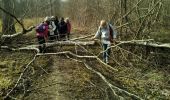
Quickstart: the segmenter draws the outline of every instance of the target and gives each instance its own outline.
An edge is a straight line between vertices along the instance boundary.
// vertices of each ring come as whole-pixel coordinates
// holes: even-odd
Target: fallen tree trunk
[[[127,45],[133,45],[144,46],[158,48],[166,48],[170,49],[170,43],[164,43],[166,44],[161,43],[153,42],[153,39],[150,39],[146,40],[139,40],[123,41],[118,41],[115,43],[117,44],[110,47],[113,48],[117,46],[124,45],[124,44]],[[57,46],[73,46],[78,45],[87,46],[91,46],[95,45],[98,41],[55,41],[57,42],[47,43],[46,42],[46,46],[47,48]],[[38,52],[39,52],[38,47],[40,45],[36,44],[38,45],[31,45],[24,47],[16,49],[8,47],[9,46],[1,46],[1,49],[6,49],[15,51],[18,50],[34,50]],[[102,53],[105,51],[100,52]]]
[[[89,35],[85,36],[72,39],[70,40],[73,41],[83,39],[84,39],[94,36],[94,34]]]
[[[57,42],[50,43],[46,43],[47,48],[48,47],[57,45],[61,45],[72,46],[79,45],[86,46],[90,46],[91,44],[91,46],[95,44],[95,41],[55,41]]]
[[[95,44],[95,41],[83,41],[85,42],[81,41],[55,41],[57,42],[48,43],[44,43],[46,44],[46,48],[57,46],[73,46],[78,45],[87,46],[91,46]],[[17,51],[26,50],[30,50],[34,51],[39,52],[39,51],[38,47],[41,45],[36,44],[38,45],[30,45],[25,47],[17,48],[11,48],[7,46],[1,46],[0,49],[4,49],[12,51]]]
[[[6,46],[1,46],[0,49],[12,51],[34,51],[38,53],[39,53],[39,49],[36,47],[27,47],[17,48],[13,48]]]
[[[30,28],[23,30],[25,31],[20,32],[10,35],[2,35],[1,37],[2,41],[4,39],[10,38],[14,38],[21,35],[25,34],[31,31],[35,28],[35,26],[31,26]]]
[[[153,39],[149,39],[147,40],[139,40],[125,41],[118,41],[117,43],[121,45],[123,44],[130,45],[135,45],[144,46],[158,48],[166,48],[170,49],[170,43],[166,43],[154,42]]]
[[[83,41],[85,42],[79,41],[55,41],[57,42],[48,43],[44,43],[46,44],[46,48],[57,46],[72,46],[79,45],[86,46],[90,46],[91,44],[91,46],[95,44],[95,41]],[[19,49],[22,50],[20,49],[25,50],[27,49],[28,51],[30,49],[31,50],[37,48],[38,48],[39,45],[32,45],[25,47]]]

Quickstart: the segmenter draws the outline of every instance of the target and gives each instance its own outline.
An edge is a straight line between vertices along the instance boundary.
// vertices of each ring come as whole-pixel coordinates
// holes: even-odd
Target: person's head
[[[49,21],[49,17],[47,15],[44,19],[44,22]]]
[[[51,16],[51,20],[55,20],[55,16]]]
[[[58,16],[55,16],[55,19],[58,20],[59,20]]]
[[[65,21],[66,23],[70,22],[68,17],[67,19],[66,17]]]
[[[103,28],[107,27],[107,23],[106,20],[101,20],[100,23],[100,27]]]
[[[60,20],[62,22],[64,22],[64,17],[61,17]]]
[[[50,18],[48,16],[44,18],[44,23],[50,24],[49,23]]]

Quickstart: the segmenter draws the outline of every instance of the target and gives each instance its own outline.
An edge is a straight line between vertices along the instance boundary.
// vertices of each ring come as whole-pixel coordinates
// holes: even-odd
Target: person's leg
[[[50,42],[54,41],[53,40],[53,35],[50,35],[49,38]]]
[[[70,34],[71,33],[67,33],[67,40],[69,40],[70,36],[69,38]]]
[[[62,33],[61,38],[62,36],[62,41],[66,41],[67,39],[67,34],[66,33]]]
[[[66,41],[67,39],[67,33],[64,33],[63,36],[63,41]]]
[[[106,53],[107,45],[108,44],[103,44],[103,60],[106,64],[107,51]]]
[[[42,45],[42,40],[43,42],[42,37],[37,37],[39,45],[38,48],[39,48],[39,52],[42,53],[43,50]]]
[[[43,36],[42,41],[42,52],[45,52],[46,47],[45,42],[45,38]]]
[[[52,35],[52,42],[55,41],[55,35]]]
[[[48,40],[50,40],[50,36],[51,38],[50,33],[50,32],[48,30]]]
[[[64,38],[64,34],[62,32],[60,35],[60,39],[62,42]]]
[[[107,46],[106,50],[107,48],[106,53],[106,63],[109,63],[109,60],[111,49],[110,47],[112,46],[109,44],[107,44]]]
[[[59,33],[57,32],[56,36],[56,40],[59,41],[60,40],[59,37]]]
[[[61,33],[58,33],[58,37],[57,35],[58,41],[61,41]]]
[[[58,33],[56,29],[54,32],[55,41],[58,41],[58,36],[57,38]]]

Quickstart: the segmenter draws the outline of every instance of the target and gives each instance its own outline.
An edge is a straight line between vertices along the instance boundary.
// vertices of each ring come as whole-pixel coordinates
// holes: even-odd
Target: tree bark
[[[2,33],[9,34],[16,33],[14,21],[14,17],[13,19],[11,16],[4,12],[2,12]],[[11,13],[13,13],[13,4],[12,0],[2,0],[2,5],[5,10]]]

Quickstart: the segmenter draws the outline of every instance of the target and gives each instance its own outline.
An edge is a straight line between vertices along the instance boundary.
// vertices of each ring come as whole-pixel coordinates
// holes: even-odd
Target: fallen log
[[[116,69],[109,65],[104,63],[102,60],[100,60],[98,56],[83,56],[75,54],[69,51],[64,51],[64,52],[50,53],[38,53],[37,56],[41,56],[54,55],[67,55],[81,59],[88,59],[86,58],[91,59],[95,59],[103,65],[104,65],[109,69],[113,71],[114,72],[119,70],[117,69]]]
[[[96,44],[95,43],[95,41],[83,41],[85,42],[81,41],[57,41],[55,42],[49,43],[45,43],[46,47],[47,48],[55,46],[73,46],[77,45],[88,46]],[[31,49],[38,48],[39,45],[38,44],[36,45],[32,45],[21,48],[19,48],[24,50],[25,49]]]
[[[18,48],[14,48],[6,46],[0,46],[0,49],[3,50],[16,51],[34,51],[38,53],[39,51],[39,49],[38,48],[33,46],[31,47],[32,46]]]
[[[85,42],[81,41],[57,41],[55,42],[49,43],[45,43],[46,47],[47,48],[57,46],[73,46],[78,45],[87,46],[91,46],[95,44],[95,41],[83,41]],[[0,49],[4,49],[12,51],[17,51],[26,50],[30,50],[34,51],[39,52],[39,51],[38,47],[41,45],[36,44],[38,45],[30,45],[25,47],[17,48],[11,48],[7,46],[1,46]]]
[[[36,27],[34,26],[33,26],[29,27],[30,28],[23,30],[25,31],[20,32],[10,35],[3,35],[2,34],[1,39],[14,38],[21,35],[25,34],[31,31]]]
[[[86,46],[90,46],[91,44],[91,46],[95,44],[95,41],[55,41],[57,42],[47,43],[46,44],[47,47],[58,45],[72,46],[79,45]]]
[[[116,45],[111,46],[111,48],[113,48],[117,46],[124,45],[124,44],[127,45],[132,45],[145,46],[157,48],[166,48],[170,49],[170,43],[163,43],[165,44],[156,42],[155,43],[153,39],[150,39],[146,40],[139,40],[123,41],[116,41]],[[96,44],[96,43],[100,41],[55,41],[57,42],[45,43],[47,48],[57,46],[73,46],[77,45],[86,46],[92,46]],[[24,47],[16,49],[7,47],[8,46],[1,46],[1,49],[6,49],[11,50],[15,51],[13,50],[34,50],[38,52],[39,51],[38,48],[39,45],[38,44],[36,45],[31,45]],[[105,51],[100,52],[102,53]]]
[[[90,35],[85,36],[72,39],[70,40],[73,41],[82,39],[86,39],[90,37],[94,36],[94,34],[90,34]]]
[[[146,46],[150,47],[159,48],[166,48],[170,49],[170,43],[166,43],[154,42],[154,40],[153,39],[150,39],[146,40],[139,40],[125,41],[118,41],[117,43],[121,45],[123,44],[132,45]]]

